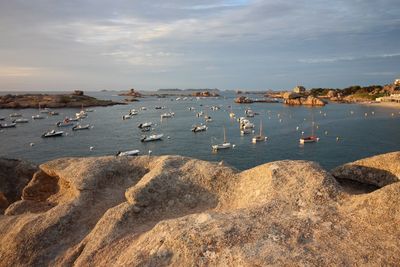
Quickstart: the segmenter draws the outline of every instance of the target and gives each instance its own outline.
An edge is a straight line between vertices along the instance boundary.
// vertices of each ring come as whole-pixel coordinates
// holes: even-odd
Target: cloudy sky
[[[175,88],[266,89],[290,88],[299,83],[308,87],[343,87],[355,84],[382,84],[391,82],[400,75],[400,0],[282,0],[150,0],[70,0],[66,1],[44,0],[0,0],[0,90],[64,90],[77,89],[90,90],[139,88],[137,89]]]

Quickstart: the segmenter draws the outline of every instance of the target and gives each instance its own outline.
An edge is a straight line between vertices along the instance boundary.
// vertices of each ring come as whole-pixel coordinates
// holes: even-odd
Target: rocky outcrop
[[[235,103],[242,104],[248,104],[253,103],[255,102],[251,99],[245,96],[239,96],[241,97],[237,97],[234,101]]]
[[[134,89],[130,89],[128,92],[120,93],[119,96],[129,96],[133,98],[138,98],[142,97],[142,94],[140,93]]]
[[[32,177],[33,174],[37,171],[37,167],[30,163],[24,161],[13,159],[8,159],[0,158],[0,213],[1,215],[8,206],[8,205],[20,199],[24,188],[28,183]]]
[[[299,105],[318,106],[323,106],[327,103],[325,101],[321,99],[310,95],[306,97],[300,96],[294,96],[295,93],[290,93],[290,95],[284,95],[284,104],[291,105]]]
[[[367,158],[359,160],[354,162],[345,164],[336,168],[332,170],[332,174],[336,177],[342,179],[348,179],[357,181],[362,183],[371,184],[380,187],[395,183],[400,181],[400,152],[394,152]]]
[[[199,97],[217,97],[220,95],[214,92],[204,91],[201,92],[196,92],[192,93],[192,96]]]
[[[71,94],[56,94],[52,95],[48,94],[32,94],[14,95],[8,94],[0,97],[0,108],[33,108],[37,109],[38,107],[45,108],[63,108],[67,107],[72,108],[76,108],[96,106],[108,106],[120,104],[124,103],[115,102],[110,100],[102,100],[92,97],[84,95],[82,91],[76,91]]]
[[[0,218],[0,265],[67,266],[248,266],[283,265],[291,266],[364,265],[396,265],[400,259],[400,212],[399,205],[400,183],[396,182],[374,191],[351,194],[329,173],[325,171],[316,163],[304,161],[279,161],[269,163],[241,172],[224,165],[176,156],[155,157],[143,156],[134,158],[114,157],[58,159],[41,165],[31,182],[25,187],[22,199],[12,204]]]

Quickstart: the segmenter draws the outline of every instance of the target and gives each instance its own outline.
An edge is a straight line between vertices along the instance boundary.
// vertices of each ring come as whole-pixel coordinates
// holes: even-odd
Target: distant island
[[[0,108],[38,108],[39,106],[42,108],[63,108],[67,107],[71,108],[98,106],[109,106],[113,105],[124,104],[125,103],[116,102],[109,100],[102,100],[89,96],[85,95],[83,91],[77,90],[70,94],[20,94],[16,95],[12,94],[8,94],[0,97]]]

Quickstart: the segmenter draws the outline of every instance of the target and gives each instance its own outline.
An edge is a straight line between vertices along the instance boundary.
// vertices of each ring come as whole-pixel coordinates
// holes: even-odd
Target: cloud
[[[43,70],[39,68],[26,67],[0,66],[0,77],[10,77],[10,78],[34,76],[38,75]]]
[[[301,63],[312,64],[329,63],[333,63],[345,61],[351,61],[371,59],[382,59],[389,58],[400,57],[400,53],[389,53],[387,54],[373,55],[353,56],[332,57],[330,58],[317,58],[299,59],[298,62]]]

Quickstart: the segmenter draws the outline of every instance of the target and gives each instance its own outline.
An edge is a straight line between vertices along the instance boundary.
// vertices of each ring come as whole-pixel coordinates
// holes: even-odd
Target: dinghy
[[[146,142],[155,141],[162,140],[163,134],[152,134],[154,135],[144,136],[141,138],[141,142]]]
[[[40,119],[44,119],[44,117],[38,114],[37,115],[33,115],[32,118],[34,120]]]
[[[205,125],[195,125],[191,130],[191,131],[196,133],[197,132],[205,131],[209,128]]]
[[[78,125],[80,124],[73,126],[72,129],[74,131],[82,130],[86,130],[90,129],[90,124],[84,125]]]
[[[15,128],[16,127],[16,123],[8,123],[10,124],[4,123],[6,124],[0,124],[0,128]]]
[[[64,132],[62,131],[57,131],[54,130],[47,132],[42,135],[42,139],[43,138],[55,137],[62,136]]]
[[[18,118],[20,119],[16,119],[11,122],[15,123],[27,123],[30,121],[28,119],[22,118]]]
[[[129,151],[123,151],[125,152],[118,151],[116,155],[117,156],[135,156],[139,155],[140,151],[138,150],[133,150]]]

